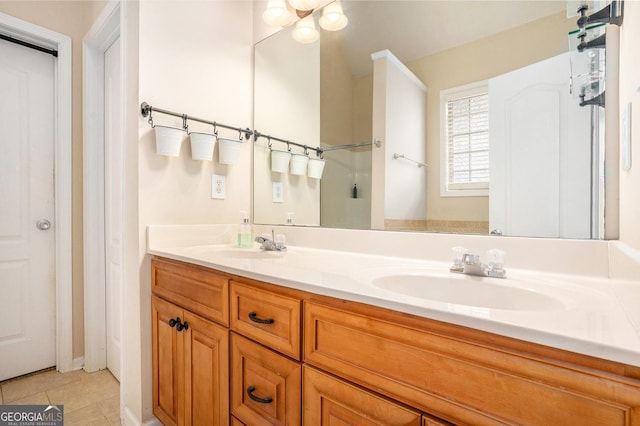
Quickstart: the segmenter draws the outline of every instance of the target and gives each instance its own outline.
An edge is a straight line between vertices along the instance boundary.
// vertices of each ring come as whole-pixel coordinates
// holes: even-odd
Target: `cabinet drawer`
[[[304,361],[373,389],[409,405],[456,423],[473,424],[501,424],[556,425],[583,424],[624,425],[637,416],[640,409],[640,389],[638,381],[485,343],[463,337],[446,334],[424,327],[405,325],[398,317],[361,307],[352,313],[336,307],[305,301],[305,324]]]
[[[327,426],[337,424],[347,426],[354,425],[421,426],[421,413],[400,405],[305,365],[303,369],[303,404],[304,408],[303,417],[303,423],[307,425]]]
[[[301,304],[300,300],[232,281],[230,293],[230,323],[233,330],[280,352],[300,360],[300,336]]]
[[[231,408],[232,414],[247,425],[300,425],[301,399],[301,367],[299,363],[285,357],[239,335],[231,332],[231,343],[232,349],[231,358]]]
[[[152,259],[152,289],[153,293],[162,297],[206,318],[227,326],[229,325],[228,304],[228,278],[193,266],[160,259]]]

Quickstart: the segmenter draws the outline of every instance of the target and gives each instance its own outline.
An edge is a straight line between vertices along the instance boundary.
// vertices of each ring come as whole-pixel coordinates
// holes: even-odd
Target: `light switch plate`
[[[217,175],[213,174],[212,177],[212,188],[211,199],[225,199],[226,195],[226,177],[221,175]]]
[[[275,203],[282,203],[284,202],[283,189],[283,183],[281,182],[272,182],[272,201]]]

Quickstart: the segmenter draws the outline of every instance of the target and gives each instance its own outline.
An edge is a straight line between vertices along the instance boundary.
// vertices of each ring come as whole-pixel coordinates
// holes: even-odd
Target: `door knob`
[[[50,221],[46,219],[39,219],[36,223],[37,228],[40,230],[46,230],[50,229],[51,225]]]

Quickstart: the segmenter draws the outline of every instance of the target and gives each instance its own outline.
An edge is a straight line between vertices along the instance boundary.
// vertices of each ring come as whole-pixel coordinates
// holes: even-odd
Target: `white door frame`
[[[55,106],[54,116],[55,134],[54,176],[55,180],[55,220],[54,224],[55,242],[56,340],[56,369],[61,372],[71,371],[73,367],[72,283],[72,42],[70,37],[55,32],[5,14],[0,13],[0,28],[5,34],[57,50],[58,56],[54,64]]]
[[[105,263],[105,212],[104,189],[105,185],[104,96],[104,53],[121,34],[121,12],[120,1],[111,0],[105,7],[83,40],[83,124],[84,142],[83,151],[84,273],[84,316],[85,338],[84,370],[95,371],[106,368],[107,358],[106,354]],[[120,61],[122,65],[121,76],[124,83],[124,49],[122,49]],[[121,141],[125,141],[123,125]],[[124,366],[123,354],[121,352],[121,366]]]

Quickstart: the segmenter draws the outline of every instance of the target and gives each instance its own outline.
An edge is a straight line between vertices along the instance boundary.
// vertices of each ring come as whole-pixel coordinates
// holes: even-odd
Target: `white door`
[[[570,59],[567,53],[531,65],[489,80],[490,152],[490,229],[500,229],[505,235],[516,236],[576,238],[591,238],[591,162],[590,153],[591,135],[590,107],[581,107],[569,93]]]
[[[54,189],[54,56],[0,40],[0,381],[56,365],[55,292]]]
[[[122,124],[121,119],[120,40],[119,37],[107,50],[104,57],[105,69],[104,89],[105,109],[105,221],[106,323],[107,353],[107,367],[118,380],[120,380],[122,297],[123,242],[121,237],[123,220],[121,216],[123,191],[123,158],[121,138]]]

